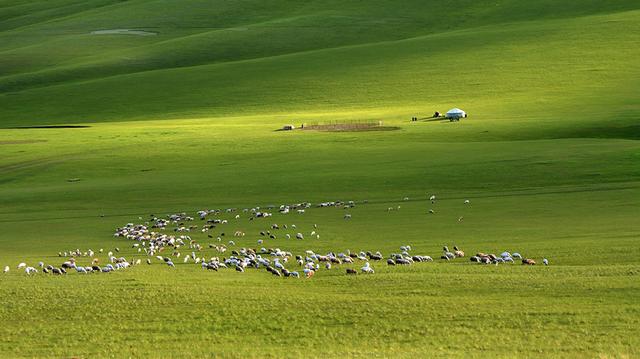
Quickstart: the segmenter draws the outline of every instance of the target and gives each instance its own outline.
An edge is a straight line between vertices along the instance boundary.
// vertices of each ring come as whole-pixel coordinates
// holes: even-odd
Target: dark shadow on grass
[[[6,129],[63,129],[82,128],[89,128],[92,126],[84,125],[39,125],[37,126],[25,126],[9,127]]]

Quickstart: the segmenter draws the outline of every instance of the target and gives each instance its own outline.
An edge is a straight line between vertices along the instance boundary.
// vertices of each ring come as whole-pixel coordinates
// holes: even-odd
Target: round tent
[[[445,116],[447,118],[454,119],[458,119],[466,117],[466,113],[462,110],[458,108],[455,108],[448,111]]]

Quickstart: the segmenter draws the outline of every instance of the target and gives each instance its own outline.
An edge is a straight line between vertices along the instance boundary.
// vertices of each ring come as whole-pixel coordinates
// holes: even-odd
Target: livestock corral
[[[329,131],[330,132],[346,132],[369,131],[390,131],[400,129],[396,126],[385,126],[382,120],[356,120],[344,121],[346,120],[339,121],[326,121],[303,124],[300,128],[304,130]]]

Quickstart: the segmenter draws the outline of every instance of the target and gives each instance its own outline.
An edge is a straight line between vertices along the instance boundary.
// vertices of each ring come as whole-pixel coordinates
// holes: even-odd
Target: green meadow
[[[46,1],[0,0],[0,268],[11,268],[0,276],[0,357],[112,357],[519,357],[635,358],[640,356],[640,84],[640,5],[629,0],[595,1],[345,1],[54,0]],[[207,271],[174,255],[175,269],[132,248],[133,241],[112,236],[117,227],[183,211],[197,219],[189,224],[202,225],[196,210],[238,208],[212,217],[229,220],[208,232],[185,232],[204,247],[197,257],[228,257],[239,248],[279,248],[294,254],[380,251],[386,257],[410,244],[412,254],[433,256],[434,262],[389,267],[385,261],[370,261],[376,274],[345,275],[345,268],[361,269],[364,261],[319,269],[311,279],[277,278],[261,269]],[[58,252],[93,249],[104,266],[115,247],[126,258],[143,264],[108,273],[27,276],[18,263],[62,265]],[[347,123],[381,120],[386,131],[279,131],[285,125]],[[539,262],[534,266],[515,264],[481,265],[468,261],[476,252],[497,253],[513,251]],[[459,122],[429,118],[456,106],[470,115]],[[312,202],[304,214],[278,214],[277,205]],[[250,220],[244,209],[274,205],[273,217]],[[444,245],[461,247],[467,256],[450,261],[439,260]],[[354,208],[316,208],[315,203],[355,200]],[[259,235],[275,223],[298,227],[278,230],[275,240]],[[226,244],[230,251],[220,254],[208,244]],[[292,257],[286,268],[303,272]],[[303,241],[284,237],[298,232],[305,233]],[[77,262],[88,266],[93,258],[77,257]]]

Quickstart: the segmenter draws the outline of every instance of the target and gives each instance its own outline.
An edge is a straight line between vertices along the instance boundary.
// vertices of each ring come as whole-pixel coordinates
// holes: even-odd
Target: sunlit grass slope
[[[532,357],[639,357],[640,297],[640,195],[639,58],[640,8],[634,1],[276,1],[62,0],[42,1],[0,0],[0,268],[10,265],[10,272],[0,275],[0,357]],[[117,246],[123,256],[145,260],[126,240],[112,237],[114,227],[158,215],[209,208],[237,208],[334,200],[358,200],[355,209],[322,208],[252,221],[229,212],[220,216],[230,221],[209,234],[190,233],[205,248],[198,256],[220,255],[208,247],[223,232],[246,231],[229,249],[258,246],[259,233],[273,223],[297,224],[306,240],[267,239],[262,246],[295,252],[397,251],[409,243],[415,253],[439,257],[442,245],[458,245],[469,254],[510,250],[539,260],[549,258],[551,266],[481,266],[462,260],[391,267],[374,262],[375,275],[344,276],[344,265],[318,272],[312,280],[283,280],[264,272],[206,271],[177,259],[173,269],[157,261],[111,274],[26,277],[18,262],[60,264],[59,250],[104,248],[100,261]],[[275,131],[286,124],[378,119],[397,130],[362,132]],[[454,107],[464,108],[470,117],[458,123],[435,120],[408,121],[413,116],[423,117]],[[92,30],[137,29],[157,35],[91,35]],[[29,128],[37,125],[85,125],[81,128]],[[322,237],[309,238],[313,229]]]
[[[218,4],[147,1],[135,1],[113,4],[40,22],[29,23],[1,32],[0,105],[3,126],[140,119],[227,116],[250,114],[338,111],[394,107],[409,112],[426,113],[442,106],[462,105],[477,117],[513,119],[522,111],[527,118],[579,116],[601,123],[638,113],[634,93],[638,85],[638,49],[636,41],[640,14],[630,2],[597,2],[560,6],[547,3],[523,4],[519,2],[462,2],[446,5],[421,2],[396,7],[394,2],[373,2],[365,7],[357,4],[280,2],[274,4],[227,2]],[[158,36],[112,35],[90,35],[93,29],[141,28],[158,32]],[[176,11],[161,17],[154,9],[160,5]]]

